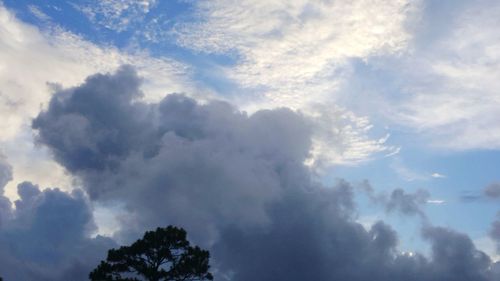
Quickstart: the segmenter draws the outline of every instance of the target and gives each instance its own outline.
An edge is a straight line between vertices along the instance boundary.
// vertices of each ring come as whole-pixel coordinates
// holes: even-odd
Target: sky
[[[500,84],[500,2],[493,0],[317,0],[239,0],[194,1],[190,0],[112,0],[50,1],[0,0],[0,275],[9,280],[84,280],[109,248],[136,240],[146,230],[171,224],[186,228],[191,240],[211,251],[214,276],[219,280],[366,280],[499,280],[500,272]]]

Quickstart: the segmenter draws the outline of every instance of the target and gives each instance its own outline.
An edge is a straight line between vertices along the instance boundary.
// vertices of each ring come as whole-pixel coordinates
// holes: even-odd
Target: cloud
[[[485,187],[482,191],[474,192],[469,191],[465,192],[462,192],[461,199],[464,201],[472,202],[481,200],[490,199],[496,200],[496,199],[500,198],[500,184],[496,182],[493,182]]]
[[[309,87],[309,92],[331,89],[338,82],[328,83],[324,79],[335,73],[337,67],[348,58],[364,58],[374,53],[387,52],[396,52],[405,46],[410,36],[404,26],[407,17],[414,7],[407,1],[388,2],[384,1],[332,1],[328,3],[320,1],[298,1],[291,3],[284,1],[276,1],[270,2],[254,0],[243,1],[238,5],[232,5],[228,0],[200,2],[195,5],[200,18],[199,22],[180,24],[177,30],[179,44],[199,51],[211,53],[220,53],[233,50],[243,57],[232,74],[244,84],[253,87],[262,85],[284,94],[274,96],[280,103],[289,105],[295,97],[300,102],[309,98],[303,95],[296,96]]]
[[[8,210],[8,218],[0,224],[0,246],[2,250],[0,254],[0,271],[6,280],[77,280],[87,280],[87,274],[104,256],[107,249],[115,245],[112,240],[99,236],[95,238],[88,238],[93,226],[92,211],[82,192],[76,190],[70,194],[63,192],[58,189],[47,189],[40,191],[39,187],[29,182],[24,182],[18,185],[18,191],[20,199],[15,201],[15,209]],[[0,208],[0,215],[6,215],[7,210]]]
[[[438,178],[436,179],[441,178],[446,178],[446,176],[442,174],[435,172],[431,174],[432,179],[433,178]]]
[[[12,168],[8,162],[7,161],[6,157],[1,154],[0,155],[0,193],[3,193],[3,189],[7,183],[11,180],[12,180]]]
[[[426,202],[430,204],[442,204],[446,202],[445,200],[437,199],[428,199]]]
[[[476,249],[468,237],[445,228],[427,226],[422,233],[432,246],[431,259],[415,253],[411,255],[398,252],[397,235],[387,224],[378,221],[369,230],[355,222],[356,208],[353,198],[354,188],[343,180],[329,188],[316,181],[305,163],[312,145],[310,119],[299,113],[285,108],[258,111],[248,116],[225,102],[213,101],[201,104],[186,96],[171,94],[158,103],[145,103],[138,99],[140,79],[131,67],[124,67],[112,74],[98,74],[91,76],[80,86],[57,90],[48,107],[32,123],[38,134],[38,141],[49,148],[57,161],[81,180],[92,201],[101,204],[123,203],[122,230],[114,237],[129,242],[145,230],[158,225],[175,224],[186,228],[193,241],[210,249],[213,254],[213,267],[218,280],[338,280],[493,281],[499,277],[487,255]],[[421,192],[411,195],[395,190],[390,199],[394,208],[407,213],[420,212],[414,202],[426,202],[429,194]]]
[[[126,31],[132,24],[140,23],[153,7],[157,4],[157,0],[150,0],[136,1],[132,0],[120,1],[115,0],[109,1],[96,1],[90,0],[88,1],[83,1],[83,4],[74,4],[75,8],[83,12],[92,23],[97,24],[111,30],[118,32]]]
[[[493,280],[490,272],[491,262],[489,257],[484,253],[477,250],[468,236],[453,231],[445,228],[435,227],[432,227],[423,229],[423,236],[432,242],[432,260],[436,262],[428,268],[436,280]]]
[[[36,17],[40,20],[46,22],[51,20],[50,16],[49,16],[41,10],[38,6],[34,5],[29,5],[28,8],[29,11]]]
[[[446,178],[446,176],[437,172],[431,173],[419,170],[416,170],[407,166],[400,157],[394,157],[394,158],[390,166],[396,173],[400,177],[406,181],[426,181],[432,179],[442,179]]]
[[[306,160],[306,164],[318,170],[333,165],[354,165],[371,160],[382,153],[391,154],[397,151],[397,147],[391,146],[386,143],[389,138],[389,134],[376,140],[368,137],[368,133],[373,126],[367,117],[360,117],[347,110],[332,105],[330,106],[316,106],[314,110],[300,110],[304,115],[313,122],[314,128],[312,138],[312,147],[310,157]]]
[[[497,246],[499,253],[500,251],[500,220],[497,219],[497,220],[493,222],[491,228],[490,233],[490,237],[498,243]]]
[[[430,196],[429,192],[425,190],[419,189],[413,194],[409,194],[405,193],[403,189],[395,189],[391,194],[387,203],[387,211],[399,210],[404,214],[410,214],[408,215],[418,214],[424,216],[424,213],[420,209],[420,205],[427,203]]]
[[[209,225],[216,221],[266,223],[266,215],[262,207],[280,196],[282,181],[295,186],[307,180],[302,163],[309,153],[311,132],[309,122],[300,115],[287,109],[265,110],[248,116],[224,102],[212,102],[202,106],[190,98],[179,95],[170,95],[158,104],[148,104],[138,101],[140,80],[130,67],[123,67],[115,74],[90,76],[82,86],[57,92],[46,111],[41,113],[33,122],[33,127],[38,130],[38,141],[50,147],[57,161],[72,173],[81,177],[91,197],[100,200],[113,200],[118,196],[137,211],[150,213],[148,206],[152,204],[160,208],[159,212],[173,216],[163,218],[200,226],[199,220],[205,221]],[[147,219],[150,215],[140,213],[139,219]],[[134,176],[124,181],[123,176],[129,173]],[[157,190],[163,190],[162,195],[158,197]],[[190,206],[200,206],[199,212]]]
[[[194,6],[197,18],[193,21],[180,23],[174,28],[173,33],[179,45],[203,53],[228,55],[234,58],[235,63],[222,69],[223,74],[236,83],[247,95],[237,98],[239,104],[249,109],[270,108],[283,105],[321,118],[324,125],[320,134],[314,138],[314,156],[323,156],[310,162],[342,164],[354,164],[363,161],[380,152],[391,153],[397,150],[367,133],[372,126],[366,116],[337,105],[340,99],[339,90],[351,73],[350,60],[363,59],[382,54],[395,54],[404,49],[411,37],[405,26],[407,20],[418,6],[414,1],[296,1],[272,1],[246,0],[235,5],[230,1],[198,1]],[[333,138],[337,146],[330,145]]]
[[[419,181],[428,180],[430,176],[426,173],[412,169],[406,166],[406,165],[399,157],[395,157],[390,165],[390,166],[396,173],[399,177],[409,182],[414,181]]]
[[[473,202],[478,201],[484,199],[484,196],[481,195],[474,192],[469,191],[465,191],[460,195],[460,199],[465,202]]]
[[[0,153],[0,230],[5,223],[5,221],[10,217],[11,207],[11,203],[8,198],[4,196],[4,189],[7,183],[12,180],[12,168],[8,162],[7,162],[5,157]]]
[[[500,23],[497,14],[500,10],[499,2],[486,0],[477,2],[457,1],[443,1],[437,2],[425,1],[423,5],[429,8],[423,10],[422,21],[414,22],[416,34],[412,47],[413,52],[403,57],[386,61],[387,70],[393,74],[392,80],[405,81],[404,85],[397,90],[399,98],[386,97],[391,113],[387,115],[394,123],[403,124],[414,129],[423,136],[425,140],[435,146],[455,150],[486,149],[498,149],[500,145],[500,136],[499,132],[500,120],[497,113],[499,105],[498,90],[500,86],[498,80],[500,61],[500,41],[496,27]],[[449,9],[453,11],[448,17],[442,17]],[[438,20],[440,24],[431,23]]]
[[[487,197],[494,199],[500,198],[500,183],[495,182],[485,187],[485,188],[483,191],[484,195]]]
[[[390,213],[393,212],[397,212],[404,215],[417,215],[426,220],[426,216],[421,207],[427,203],[434,204],[440,204],[445,202],[441,200],[434,200],[430,199],[430,192],[424,189],[419,189],[412,193],[408,192],[401,188],[397,188],[393,190],[389,194],[382,192],[377,193],[376,191],[366,179],[358,185],[357,184],[356,188],[367,195],[371,202],[383,206],[386,212]]]
[[[71,188],[71,178],[64,174],[63,169],[52,161],[49,154],[46,150],[33,146],[33,142],[30,122],[49,101],[54,88],[75,86],[82,82],[88,75],[100,71],[110,71],[125,63],[134,63],[144,80],[145,100],[155,101],[166,92],[194,92],[196,83],[189,82],[190,72],[189,66],[168,58],[155,58],[140,50],[126,52],[110,46],[99,46],[54,24],[48,25],[41,29],[21,21],[9,10],[0,3],[0,120],[0,146],[12,165],[14,181],[10,182],[6,188],[7,197],[16,198],[15,183],[24,180],[30,180],[44,186],[58,186],[62,188]],[[199,91],[206,96],[208,91]],[[50,177],[45,176],[50,173]]]

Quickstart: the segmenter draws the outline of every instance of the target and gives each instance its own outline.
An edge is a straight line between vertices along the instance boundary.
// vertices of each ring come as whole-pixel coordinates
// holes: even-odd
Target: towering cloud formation
[[[97,75],[89,78],[84,85],[57,93],[51,102],[48,110],[40,114],[32,125],[39,131],[39,140],[51,148],[57,160],[70,171],[81,177],[91,198],[102,201],[123,200],[131,211],[139,213],[136,217],[148,226],[168,223],[187,224],[193,226],[235,223],[243,225],[268,223],[265,206],[281,196],[284,188],[303,188],[311,185],[308,173],[303,164],[310,146],[310,128],[307,121],[298,114],[286,109],[258,112],[251,116],[237,111],[227,103],[217,102],[201,105],[186,97],[172,94],[157,104],[145,104],[136,100],[140,97],[139,79],[130,67],[121,68],[115,75]]]
[[[368,230],[353,220],[356,212],[353,197],[354,188],[342,181],[333,187],[326,187],[314,181],[305,163],[311,147],[311,122],[301,114],[285,109],[259,111],[249,116],[226,103],[214,101],[203,105],[182,95],[168,95],[160,103],[148,104],[140,101],[140,80],[131,67],[123,67],[114,74],[99,74],[89,77],[81,86],[56,92],[47,109],[34,120],[33,126],[38,132],[38,141],[50,148],[56,160],[81,180],[91,199],[102,204],[122,204],[127,212],[119,238],[130,239],[146,229],[162,225],[175,224],[186,228],[194,241],[210,248],[214,256],[213,263],[217,280],[255,280],[347,280],[492,281],[496,278],[491,261],[485,254],[477,250],[468,237],[443,228],[425,227],[424,236],[432,244],[432,257],[428,259],[418,254],[400,254],[397,248],[397,236],[390,226],[379,221]],[[409,203],[428,195],[409,195],[399,192],[391,197],[395,209],[418,213],[418,207]],[[72,195],[77,202],[80,195]]]

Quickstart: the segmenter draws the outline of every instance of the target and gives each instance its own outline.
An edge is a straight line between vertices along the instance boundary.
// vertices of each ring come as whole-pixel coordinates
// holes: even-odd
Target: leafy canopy
[[[149,231],[144,234],[143,238],[138,240],[129,246],[123,246],[118,249],[112,249],[108,251],[108,255],[106,260],[101,262],[99,266],[89,274],[90,279],[94,281],[139,281],[143,280],[154,281],[181,281],[179,280],[192,281],[213,280],[212,274],[208,272],[209,268],[209,252],[201,249],[197,246],[190,246],[189,242],[186,238],[186,232],[184,229],[171,226],[164,228],[158,228],[154,231]]]

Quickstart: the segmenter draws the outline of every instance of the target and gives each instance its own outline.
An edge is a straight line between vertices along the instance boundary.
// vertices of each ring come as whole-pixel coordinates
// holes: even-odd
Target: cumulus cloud
[[[73,280],[87,280],[87,274],[104,256],[107,249],[116,245],[111,239],[99,236],[90,238],[95,226],[91,208],[85,195],[81,190],[76,190],[71,193],[67,193],[55,188],[41,191],[39,187],[29,182],[23,182],[17,186],[18,200],[12,202],[4,193],[4,188],[7,183],[12,180],[12,168],[4,157],[0,154],[0,249],[0,276],[6,280],[52,280],[56,281]]]
[[[193,240],[209,248],[213,254],[213,267],[218,280],[345,280],[492,281],[499,277],[487,255],[476,249],[468,237],[444,228],[427,226],[422,233],[432,246],[431,258],[417,254],[403,254],[398,251],[397,234],[386,224],[378,221],[369,230],[355,222],[356,210],[353,198],[354,188],[344,180],[329,188],[315,181],[304,162],[312,148],[310,120],[299,113],[286,109],[263,110],[248,115],[224,102],[214,101],[202,104],[183,95],[168,95],[160,102],[147,104],[138,99],[140,79],[131,67],[124,67],[114,74],[97,74],[90,77],[80,86],[60,90],[55,93],[48,108],[33,121],[39,143],[49,147],[57,161],[81,180],[91,199],[102,204],[122,203],[127,214],[117,239],[135,239],[143,230],[160,225],[175,224],[185,227]],[[395,207],[406,213],[419,212],[413,202],[428,196],[424,192],[411,196],[399,191],[390,197]]]
[[[0,226],[0,246],[2,250],[0,254],[0,270],[2,277],[8,280],[87,280],[87,274],[104,256],[108,248],[115,245],[111,239],[102,237],[90,238],[90,233],[94,227],[91,209],[82,191],[75,191],[70,194],[57,189],[47,189],[40,191],[39,187],[29,182],[22,182],[17,188],[20,199],[15,201],[15,209],[6,210],[0,208],[0,215],[5,215],[8,210],[9,216]]]
[[[449,229],[437,227],[430,227],[423,230],[423,236],[431,241],[432,249],[432,260],[436,262],[431,265],[429,269],[431,274],[435,276],[430,280],[493,280],[495,273],[490,271],[492,265],[489,257],[484,253],[476,249],[470,238],[463,234],[457,233]]]
[[[99,71],[110,71],[125,63],[134,63],[144,79],[143,87],[146,91],[145,100],[156,100],[166,92],[194,92],[196,83],[187,83],[191,72],[187,65],[168,58],[155,58],[139,50],[126,52],[110,46],[99,46],[54,24],[48,25],[41,29],[19,20],[14,13],[6,8],[0,1],[0,121],[0,146],[14,168],[13,176],[14,180],[6,186],[6,194],[13,199],[17,196],[15,183],[25,179],[47,186],[71,187],[71,178],[64,174],[63,169],[51,160],[46,150],[34,147],[30,125],[31,120],[49,100],[54,88],[74,86],[82,82],[86,76]],[[50,177],[45,176],[50,173]]]
[[[282,182],[286,180],[290,186],[300,185],[308,179],[302,163],[308,154],[310,145],[310,125],[302,116],[287,109],[265,110],[249,116],[222,102],[212,102],[202,106],[190,98],[179,95],[170,95],[158,104],[147,104],[135,100],[139,94],[139,79],[130,67],[124,67],[113,75],[96,75],[91,77],[81,86],[56,93],[47,111],[41,113],[33,122],[33,127],[39,131],[38,140],[51,148],[57,161],[74,174],[82,178],[91,197],[100,200],[113,200],[118,196],[139,211],[150,212],[148,207],[152,204],[179,222],[193,221],[193,225],[199,225],[199,219],[209,224],[214,221],[251,222],[263,223],[267,219],[262,207],[280,195]],[[141,214],[139,219],[149,219],[148,215]],[[132,175],[127,180],[122,177],[127,174]],[[200,211],[191,207],[199,205]]]

